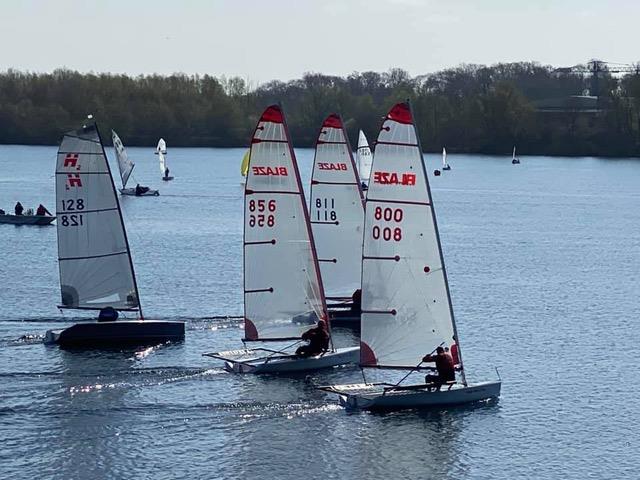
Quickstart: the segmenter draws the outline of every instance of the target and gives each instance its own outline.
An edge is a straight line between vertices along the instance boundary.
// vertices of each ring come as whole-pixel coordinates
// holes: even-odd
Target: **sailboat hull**
[[[40,226],[49,225],[55,220],[55,216],[22,215],[12,215],[6,214],[4,215],[0,215],[0,224],[28,225],[38,225]]]
[[[166,181],[170,181],[174,179],[174,176],[165,176],[161,178],[163,179],[161,180]]]
[[[136,193],[135,188],[121,188],[120,191],[121,195],[136,196],[156,196],[160,195],[158,190],[153,190],[151,189],[145,192],[140,195],[136,195]]]
[[[411,386],[407,389],[397,390],[385,390],[382,386],[366,384],[356,385],[335,386],[323,388],[323,390],[338,394],[340,404],[347,409],[366,410],[386,410],[419,409],[467,404],[487,400],[499,398],[501,387],[501,381],[475,383],[467,386],[455,385],[449,389],[443,387],[438,391],[429,391],[423,388],[415,388]]]
[[[235,373],[272,374],[302,372],[323,369],[348,364],[354,364],[358,363],[360,356],[359,347],[349,347],[345,348],[339,348],[321,355],[305,358],[301,358],[294,355],[283,355],[273,356],[251,359],[251,358],[240,361],[213,356],[225,360],[225,369],[230,372]]]
[[[183,340],[185,333],[185,322],[145,320],[136,321],[119,321],[79,323],[62,330],[50,330],[46,332],[44,344],[55,344],[65,347],[125,346],[158,344],[163,342]]]
[[[445,164],[442,168],[443,171],[447,171],[451,170],[451,167],[447,164]]]

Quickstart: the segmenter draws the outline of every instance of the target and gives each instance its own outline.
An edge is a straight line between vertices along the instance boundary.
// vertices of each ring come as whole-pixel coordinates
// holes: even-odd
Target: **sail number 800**
[[[400,227],[373,225],[371,234],[374,240],[381,239],[385,241],[402,241],[402,230]],[[401,223],[403,219],[403,210],[399,208],[394,209],[392,208],[388,208],[376,207],[374,211],[374,219],[379,221]]]
[[[274,213],[276,210],[276,200],[269,200],[261,199],[259,200],[250,200],[248,207],[250,212],[255,212],[255,214],[250,214],[248,223],[250,227],[274,227],[276,222]]]

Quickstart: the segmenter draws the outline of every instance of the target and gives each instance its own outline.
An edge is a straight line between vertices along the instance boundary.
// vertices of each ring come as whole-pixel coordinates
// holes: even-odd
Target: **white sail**
[[[156,154],[158,154],[160,171],[164,177],[167,165],[165,156],[167,152],[166,143],[161,137],[158,143],[156,150]]]
[[[442,159],[443,167],[446,167],[447,165],[447,160],[446,162],[447,154],[446,149],[447,148],[443,147],[442,154]]]
[[[392,108],[384,121],[377,140],[372,175],[366,201],[363,257],[361,337],[361,365],[368,366],[412,367],[418,364],[423,356],[442,344],[451,345],[454,332],[454,321],[429,187],[417,135],[409,105],[401,102]]]
[[[283,114],[279,106],[274,105],[267,108],[260,118],[252,139],[248,173],[245,190],[244,235],[245,337],[249,340],[271,340],[281,338],[298,338],[317,318],[328,319],[316,254],[310,227],[307,208],[296,162]]]
[[[346,133],[341,118],[333,113],[324,122],[317,138],[311,185],[310,217],[326,296],[334,298],[350,298],[355,291],[361,288],[361,262],[364,210],[360,182]]]
[[[137,289],[127,239],[114,185],[99,133],[94,123],[64,135],[58,151],[56,170],[56,191],[58,250],[62,300],[62,307],[97,309],[109,306],[118,309],[135,309],[139,307]]]
[[[516,148],[515,146],[513,147],[512,160],[514,160],[516,159]]]
[[[361,129],[359,133],[357,153],[357,163],[359,175],[361,180],[368,182],[370,177],[372,165],[372,154],[368,142],[364,133]]]
[[[119,170],[122,182],[122,188],[125,188],[129,178],[135,165],[128,157],[127,153],[119,137],[116,132],[112,130],[112,140],[116,155]]]

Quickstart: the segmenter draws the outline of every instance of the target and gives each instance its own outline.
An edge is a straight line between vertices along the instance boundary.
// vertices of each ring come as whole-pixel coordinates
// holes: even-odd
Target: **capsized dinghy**
[[[169,181],[174,179],[174,177],[169,175],[169,170],[166,158],[167,152],[166,143],[164,139],[160,137],[155,153],[158,155],[159,161],[160,170],[162,174],[162,181]]]
[[[313,236],[317,251],[323,285],[326,299],[335,303],[329,305],[329,312],[334,326],[338,324],[345,326],[353,324],[359,325],[359,302],[355,306],[351,299],[355,292],[361,289],[361,256],[363,236],[364,208],[362,191],[358,174],[341,116],[332,113],[324,121],[317,138],[311,182],[310,216]]]
[[[55,220],[56,216],[36,215],[22,215],[0,214],[0,224],[27,225],[31,225],[44,226],[49,225]]]
[[[394,106],[386,116],[379,134],[373,164],[373,175],[366,201],[362,283],[361,349],[360,366],[364,368],[380,368],[415,371],[423,368],[421,360],[424,354],[440,346],[452,344],[452,351],[457,348],[457,361],[460,371],[460,382],[401,385],[406,376],[396,383],[369,383],[353,385],[334,385],[319,388],[338,395],[341,404],[345,407],[363,409],[397,409],[459,404],[499,397],[501,381],[468,384],[465,377],[459,343],[454,348],[453,339],[458,338],[430,190],[417,134],[409,104],[401,103]]]
[[[115,151],[117,162],[122,183],[122,188],[119,190],[122,195],[137,196],[158,196],[159,194],[158,190],[155,190],[144,187],[127,188],[126,186],[130,176],[135,166],[134,162],[129,158],[122,142],[116,132],[112,129],[112,141]]]
[[[64,135],[58,151],[56,170],[56,203],[59,209],[57,213],[58,254],[62,302],[60,309],[130,311],[139,313],[139,321],[107,321],[80,323],[63,330],[49,330],[45,337],[45,343],[54,343],[64,346],[91,346],[147,344],[184,338],[184,322],[148,321],[143,317],[133,265],[121,211],[109,166],[97,126],[94,122]]]
[[[278,373],[306,371],[357,362],[359,347],[331,348],[325,353],[307,358],[297,357],[292,349],[300,342],[301,335],[320,319],[325,321],[330,334],[330,326],[305,197],[283,112],[277,104],[267,108],[259,120],[252,139],[248,173],[245,191],[244,234],[244,342],[295,342],[287,347],[271,349],[257,348],[204,354],[224,361],[226,370],[239,373]]]

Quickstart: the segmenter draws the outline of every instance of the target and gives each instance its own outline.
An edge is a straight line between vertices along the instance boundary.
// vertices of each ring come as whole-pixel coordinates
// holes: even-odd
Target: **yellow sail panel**
[[[250,151],[250,149],[248,149],[243,157],[241,164],[241,175],[243,176],[247,176],[248,171],[249,167]]]

